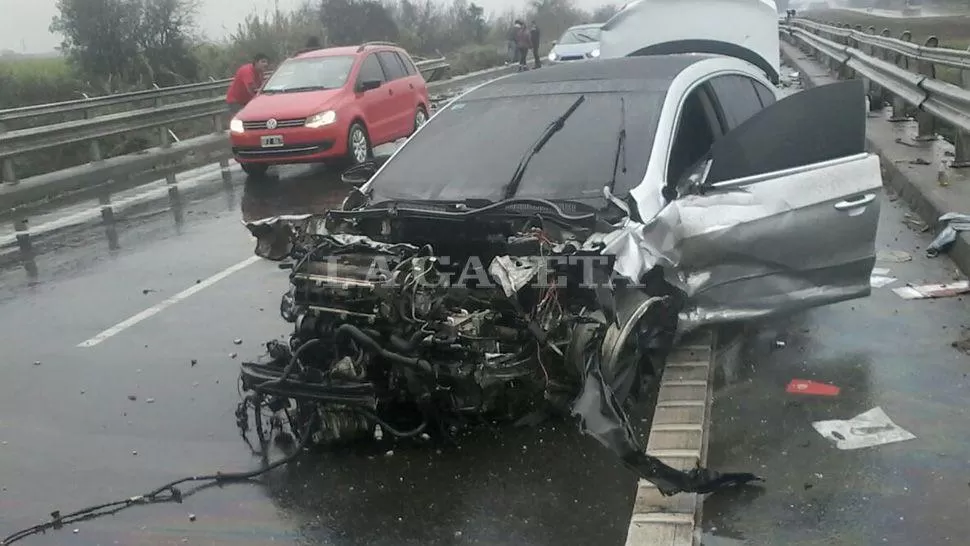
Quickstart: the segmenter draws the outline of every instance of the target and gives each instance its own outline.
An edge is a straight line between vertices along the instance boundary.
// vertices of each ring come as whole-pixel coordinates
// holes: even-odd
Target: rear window
[[[384,51],[377,54],[380,60],[389,81],[401,78],[406,77],[407,73],[400,59],[394,52],[388,51]]]
[[[560,38],[557,43],[560,44],[573,44],[593,42],[598,42],[600,38],[600,28],[585,28],[583,29],[568,29]]]
[[[313,57],[289,59],[282,63],[262,89],[262,93],[280,93],[330,89],[342,87],[347,81],[355,60],[355,56],[329,56],[327,57]]]
[[[458,100],[443,109],[403,146],[371,182],[372,202],[391,200],[427,200],[460,201],[467,198],[501,200],[519,162],[553,120],[564,114],[582,94],[570,93]],[[640,183],[644,175],[652,146],[664,92],[586,92],[585,99],[529,163],[515,197],[527,197],[602,202],[602,189],[611,181],[621,125],[621,112],[625,113],[626,147],[625,153],[626,173],[617,168],[616,194],[624,194]]]

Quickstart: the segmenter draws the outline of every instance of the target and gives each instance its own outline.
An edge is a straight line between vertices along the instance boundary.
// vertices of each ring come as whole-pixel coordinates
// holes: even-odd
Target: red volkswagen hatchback
[[[249,175],[261,175],[273,164],[325,162],[340,160],[362,163],[372,156],[372,148],[408,136],[428,119],[429,97],[425,81],[407,52],[396,46],[384,43],[368,44],[359,46],[330,48],[307,52],[287,60],[278,67],[257,96],[230,121],[230,138],[235,159]]]

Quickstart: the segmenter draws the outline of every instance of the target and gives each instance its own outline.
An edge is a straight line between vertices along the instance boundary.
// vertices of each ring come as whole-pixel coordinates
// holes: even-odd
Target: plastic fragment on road
[[[952,213],[947,213],[939,217],[938,221],[945,226],[942,230],[926,249],[926,255],[931,258],[937,256],[942,252],[946,252],[951,245],[956,241],[958,232],[970,230],[970,215],[966,214]]]
[[[903,299],[922,299],[950,297],[970,292],[970,281],[965,280],[944,284],[912,285],[908,285],[904,287],[894,288],[893,291]]]
[[[876,254],[876,260],[882,262],[899,263],[911,261],[912,257],[909,253],[898,250],[890,250],[886,251],[878,251]]]
[[[800,394],[826,396],[837,396],[840,392],[840,388],[834,385],[807,380],[799,379],[794,379],[786,386],[786,392],[793,394]]]
[[[897,279],[893,277],[882,276],[878,275],[872,275],[870,278],[870,286],[874,288],[881,288],[889,285],[890,284],[894,283]]]
[[[879,406],[848,420],[830,420],[813,422],[812,426],[818,433],[835,444],[836,448],[843,450],[851,450],[905,441],[915,439],[916,436],[895,424]]]
[[[874,288],[880,288],[891,284],[897,280],[895,277],[890,277],[890,268],[875,268],[871,271],[870,282],[870,286]]]

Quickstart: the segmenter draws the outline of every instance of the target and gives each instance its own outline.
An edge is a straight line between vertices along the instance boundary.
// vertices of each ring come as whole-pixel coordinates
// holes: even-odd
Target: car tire
[[[366,162],[373,154],[370,141],[365,126],[360,122],[354,122],[350,127],[348,131],[347,142],[347,160],[351,165],[355,165]]]
[[[255,163],[240,163],[242,170],[248,175],[252,177],[263,177],[267,172],[269,165],[265,164]]]
[[[419,105],[415,115],[414,124],[412,134],[417,131],[418,128],[428,121],[428,113],[426,109],[423,105]]]

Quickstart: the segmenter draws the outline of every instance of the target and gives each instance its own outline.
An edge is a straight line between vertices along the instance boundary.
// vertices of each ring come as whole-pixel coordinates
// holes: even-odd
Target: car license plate
[[[283,136],[261,136],[261,146],[264,148],[271,148],[280,147],[284,146]]]

